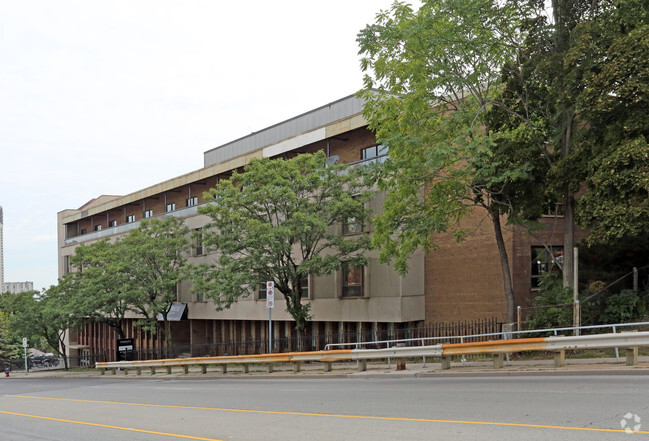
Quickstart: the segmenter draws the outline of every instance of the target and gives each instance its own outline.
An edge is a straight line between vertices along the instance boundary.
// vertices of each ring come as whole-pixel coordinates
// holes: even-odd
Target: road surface
[[[239,378],[210,379],[118,378],[0,379],[0,440],[26,440],[106,441],[125,440],[228,440],[238,441],[281,440],[285,441],[332,440],[521,440],[603,440],[628,439],[623,427],[637,431],[635,439],[649,439],[649,402],[647,395],[649,376],[637,375],[570,376],[402,378]]]

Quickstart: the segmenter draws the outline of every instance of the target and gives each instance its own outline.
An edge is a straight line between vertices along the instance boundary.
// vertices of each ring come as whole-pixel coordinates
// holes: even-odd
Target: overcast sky
[[[102,194],[124,195],[202,167],[204,151],[351,94],[362,87],[356,35],[382,9],[389,8],[392,0],[264,1],[138,1],[0,0],[0,204],[4,210],[4,254],[5,282],[33,281],[36,289],[48,288],[57,281],[56,212],[77,207]]]

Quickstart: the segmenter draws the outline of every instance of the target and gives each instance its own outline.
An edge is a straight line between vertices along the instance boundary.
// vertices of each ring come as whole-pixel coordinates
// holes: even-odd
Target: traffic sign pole
[[[272,310],[274,307],[274,281],[266,281],[266,306],[269,311],[269,329],[268,333],[269,339],[269,346],[268,353],[272,353]]]
[[[24,351],[25,367],[25,371],[26,375],[28,374],[28,370],[27,353],[27,338],[24,338],[22,339]]]

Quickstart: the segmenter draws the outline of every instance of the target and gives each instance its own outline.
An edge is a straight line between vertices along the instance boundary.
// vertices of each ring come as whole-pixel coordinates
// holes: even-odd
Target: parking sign
[[[274,308],[274,281],[267,281],[266,284],[266,307],[270,309],[270,308]]]

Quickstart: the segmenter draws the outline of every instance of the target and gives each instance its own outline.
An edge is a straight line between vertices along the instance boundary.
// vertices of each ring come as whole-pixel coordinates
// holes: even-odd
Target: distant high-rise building
[[[0,292],[4,292],[4,267],[3,246],[3,210],[1,205],[0,208]]]
[[[24,292],[33,291],[33,282],[27,281],[25,282],[7,282],[3,283],[3,292],[8,292],[14,294]]]

